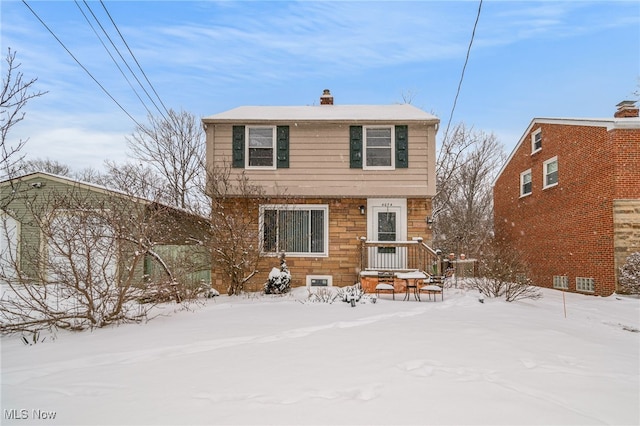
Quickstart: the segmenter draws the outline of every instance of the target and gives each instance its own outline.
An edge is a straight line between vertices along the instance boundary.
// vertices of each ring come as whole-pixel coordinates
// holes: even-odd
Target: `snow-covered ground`
[[[639,425],[640,417],[640,299],[613,296],[605,298],[566,293],[566,318],[561,291],[543,290],[543,299],[511,303],[488,299],[479,304],[476,293],[450,289],[442,302],[392,300],[387,294],[375,304],[304,304],[306,289],[297,289],[289,296],[217,297],[190,311],[176,311],[175,305],[163,307],[166,315],[141,325],[128,325],[75,334],[59,332],[56,340],[27,346],[17,337],[2,338],[1,393],[2,424],[116,425],[267,424],[291,425],[322,424],[373,425],[486,424]]]

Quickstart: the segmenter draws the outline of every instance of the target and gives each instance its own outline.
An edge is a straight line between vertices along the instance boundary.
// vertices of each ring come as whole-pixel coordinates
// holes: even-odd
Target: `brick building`
[[[534,118],[498,175],[494,184],[494,217],[496,237],[522,252],[530,266],[534,283],[540,286],[603,296],[607,296],[616,291],[618,270],[630,253],[640,250],[640,120],[635,102],[623,100],[612,118],[596,119],[562,118]]]

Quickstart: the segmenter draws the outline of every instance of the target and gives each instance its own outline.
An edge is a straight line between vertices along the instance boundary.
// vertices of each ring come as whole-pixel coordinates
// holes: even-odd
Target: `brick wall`
[[[542,124],[531,128],[532,132],[542,127],[543,146],[541,151],[531,155],[530,135],[526,135],[525,139],[497,181],[494,190],[496,236],[522,251],[531,268],[535,284],[551,288],[554,275],[568,275],[570,290],[575,290],[575,277],[595,278],[595,295],[610,295],[615,289],[615,279],[613,272],[613,198],[615,189],[613,143],[604,127],[598,127],[552,124]],[[556,186],[543,190],[543,161],[558,156],[559,181]],[[532,168],[532,194],[521,198],[519,194],[520,173]]]

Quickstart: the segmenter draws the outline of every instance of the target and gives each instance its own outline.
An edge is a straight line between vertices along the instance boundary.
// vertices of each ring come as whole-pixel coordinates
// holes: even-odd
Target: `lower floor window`
[[[553,288],[560,289],[568,289],[568,277],[566,276],[553,276]]]
[[[324,205],[265,205],[260,207],[261,240],[263,253],[279,253],[284,252],[288,255],[305,255],[310,254],[328,256],[328,206]]]
[[[595,290],[595,278],[576,277],[576,290],[578,291],[589,292],[594,292]]]

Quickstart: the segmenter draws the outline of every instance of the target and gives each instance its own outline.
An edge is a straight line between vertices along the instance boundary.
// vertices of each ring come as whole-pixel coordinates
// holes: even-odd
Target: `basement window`
[[[557,289],[568,290],[569,286],[568,285],[568,276],[559,276],[555,275],[557,276],[553,276],[553,288]]]
[[[592,293],[595,291],[595,279],[593,278],[580,277],[576,277],[576,290],[578,291]]]

